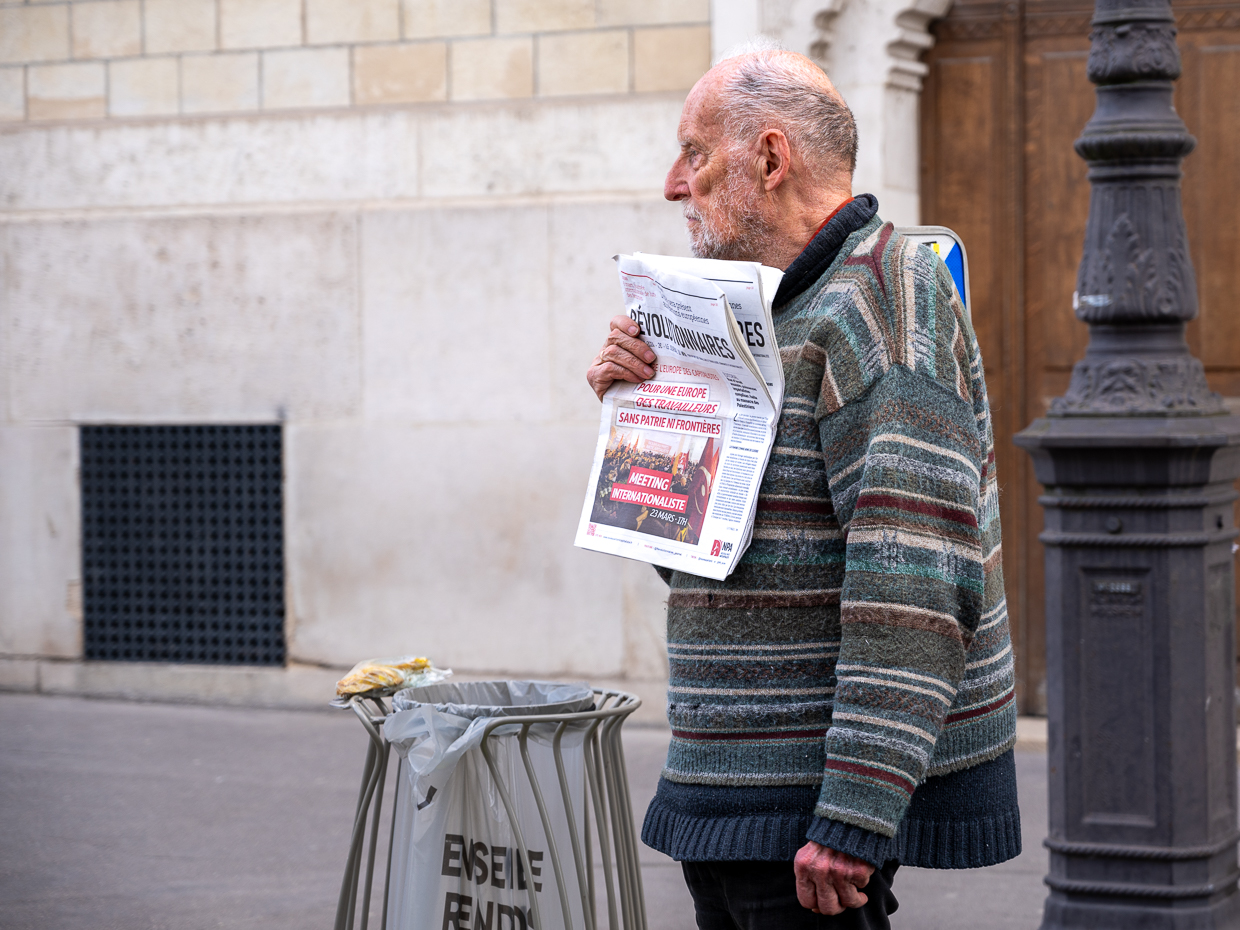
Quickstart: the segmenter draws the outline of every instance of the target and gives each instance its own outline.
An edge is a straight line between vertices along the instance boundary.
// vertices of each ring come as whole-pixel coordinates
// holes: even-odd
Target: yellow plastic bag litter
[[[435,668],[430,660],[424,657],[403,656],[364,660],[357,664],[337,683],[335,704],[346,704],[353,696],[381,697],[390,695],[401,689],[431,684],[443,680],[451,675],[451,670]]]

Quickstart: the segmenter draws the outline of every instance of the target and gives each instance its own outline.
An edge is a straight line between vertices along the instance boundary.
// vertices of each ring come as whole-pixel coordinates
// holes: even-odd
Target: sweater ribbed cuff
[[[897,858],[895,839],[875,833],[854,825],[815,816],[806,833],[807,838],[822,845],[865,861],[877,868],[881,868],[887,861]]]

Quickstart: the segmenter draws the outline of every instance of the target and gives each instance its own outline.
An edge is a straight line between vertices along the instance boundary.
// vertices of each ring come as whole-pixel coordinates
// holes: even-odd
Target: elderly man
[[[666,179],[665,197],[682,203],[693,250],[699,257],[752,260],[786,270],[773,304],[787,387],[775,444],[762,484],[751,546],[726,582],[659,570],[670,585],[667,622],[671,740],[667,762],[643,829],[643,841],[682,862],[701,928],[889,927],[892,878],[899,864],[933,868],[975,868],[1006,860],[1021,851],[1012,747],[1015,741],[1014,672],[1001,569],[1000,530],[991,420],[977,342],[945,268],[932,253],[909,242],[878,218],[875,197],[851,194],[857,134],[851,113],[822,71],[803,56],[769,48],[726,59],[703,77],[687,98],[679,128],[680,153]],[[657,360],[631,319],[619,315],[586,377],[599,397],[615,379],[636,382],[652,377]]]

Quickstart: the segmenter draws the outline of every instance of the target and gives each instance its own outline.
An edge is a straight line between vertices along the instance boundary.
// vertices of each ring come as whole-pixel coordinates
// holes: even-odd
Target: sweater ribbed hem
[[[1010,748],[997,757],[951,774],[927,779],[917,790],[909,810],[899,826],[896,837],[901,863],[911,866],[942,869],[974,868],[992,865],[1015,857],[1021,853],[1021,836],[1014,752]]]
[[[691,785],[661,780],[642,827],[642,842],[678,861],[791,860],[807,838],[880,867],[893,858],[908,866],[941,869],[980,868],[1019,856],[1022,849],[1014,754],[1010,748],[1001,755],[967,770],[927,779],[919,788],[893,839],[853,824],[812,816],[817,790],[800,786],[752,788]]]
[[[1014,858],[1022,852],[1019,812],[1014,810],[965,822],[904,820],[894,839],[849,824],[790,813],[747,814],[707,819],[675,811],[656,798],[648,809],[642,831],[642,842],[678,861],[791,861],[808,839],[865,861],[878,868],[893,859],[906,866],[935,869],[970,869],[994,865]]]
[[[1019,812],[1014,809],[999,814],[968,821],[922,821],[905,819],[901,824],[896,839],[901,864],[914,867],[938,869],[965,869],[989,866],[1013,859],[1021,853],[1022,848]]]
[[[806,838],[827,847],[865,861],[877,868],[881,868],[886,862],[898,858],[896,840],[854,825],[816,817],[807,830]]]
[[[705,818],[676,810],[657,797],[649,805],[643,825],[641,838],[644,843],[677,861],[697,862],[746,860],[755,861],[791,861],[804,843],[812,816],[790,812],[764,812]]]

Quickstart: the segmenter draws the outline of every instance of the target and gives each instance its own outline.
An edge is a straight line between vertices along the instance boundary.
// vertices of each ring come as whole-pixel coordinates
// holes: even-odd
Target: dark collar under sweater
[[[878,211],[878,200],[871,194],[860,194],[842,207],[820,230],[786,270],[773,301],[773,309],[777,311],[817,281],[835,259],[847,237],[864,226]]]

